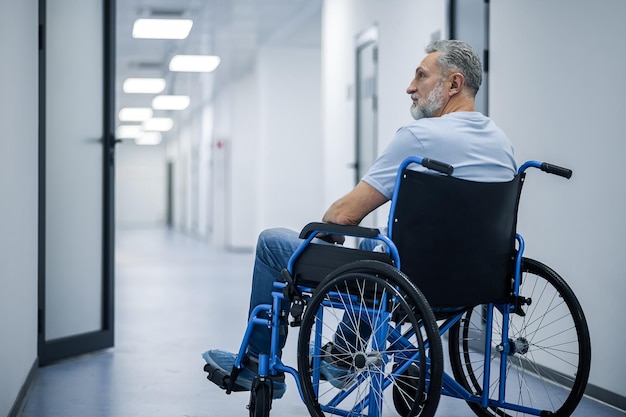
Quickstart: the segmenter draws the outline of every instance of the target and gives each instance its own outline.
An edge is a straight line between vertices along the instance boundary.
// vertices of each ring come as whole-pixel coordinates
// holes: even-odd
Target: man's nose
[[[406,90],[407,94],[411,95],[412,94],[416,91],[416,89],[414,85],[414,82],[411,82],[407,88]]]

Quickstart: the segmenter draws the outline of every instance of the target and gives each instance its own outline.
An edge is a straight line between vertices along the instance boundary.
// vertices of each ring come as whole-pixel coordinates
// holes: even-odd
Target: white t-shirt
[[[447,163],[454,167],[453,176],[463,179],[484,182],[502,182],[511,180],[517,174],[517,167],[511,142],[501,129],[489,118],[478,112],[455,112],[438,117],[426,118],[417,120],[400,128],[382,153],[377,159],[362,180],[370,185],[390,199],[394,188],[397,171],[401,163],[406,157],[414,155]],[[411,166],[412,169],[426,171],[422,166]]]

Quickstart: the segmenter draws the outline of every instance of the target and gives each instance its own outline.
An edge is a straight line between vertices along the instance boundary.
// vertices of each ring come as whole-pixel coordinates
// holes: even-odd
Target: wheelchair
[[[540,262],[523,256],[525,241],[516,231],[517,213],[522,187],[529,167],[570,179],[572,170],[536,161],[525,162],[512,182],[482,183],[453,178],[451,165],[413,155],[400,165],[391,205],[387,233],[371,228],[318,223],[307,224],[299,236],[304,240],[291,258],[281,281],[274,284],[273,305],[260,305],[253,311],[231,374],[223,377],[219,384],[229,394],[240,370],[252,326],[271,327],[272,340],[270,351],[261,355],[248,406],[251,417],[269,417],[272,401],[272,376],[280,373],[291,374],[311,416],[423,416],[434,416],[442,394],[465,401],[477,416],[571,416],[583,395],[590,373],[591,349],[589,332],[582,308],[570,287],[555,271]],[[284,364],[278,354],[279,331],[287,319],[292,327],[300,327],[297,346],[297,369]],[[376,240],[385,246],[382,252],[361,250],[335,245],[314,243],[317,234],[334,234]],[[424,173],[408,168],[415,163],[439,173]],[[331,363],[338,377],[330,378],[321,371]],[[291,301],[290,313],[279,310],[283,299]],[[443,340],[449,350],[444,361]]]

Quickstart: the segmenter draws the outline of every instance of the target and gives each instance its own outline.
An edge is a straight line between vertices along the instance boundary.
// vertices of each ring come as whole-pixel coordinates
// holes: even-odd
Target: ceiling
[[[118,112],[121,107],[150,107],[153,95],[123,93],[121,86],[125,79],[131,77],[157,77],[166,79],[167,85],[163,94],[187,94],[181,90],[186,83],[182,80],[190,74],[169,72],[167,68],[170,57],[177,53],[188,54],[207,54],[220,56],[221,62],[215,72],[210,74],[212,85],[221,85],[247,72],[254,63],[255,52],[259,46],[268,44],[309,47],[321,44],[319,32],[321,0],[117,0],[116,35],[116,105]],[[175,40],[133,39],[131,35],[133,23],[138,18],[184,18],[193,20],[193,26],[187,39]],[[211,95],[215,89],[206,93]]]

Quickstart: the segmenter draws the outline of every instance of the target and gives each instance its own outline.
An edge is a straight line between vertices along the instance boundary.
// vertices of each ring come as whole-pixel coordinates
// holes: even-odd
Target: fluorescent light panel
[[[220,59],[218,56],[208,55],[176,55],[171,58],[169,65],[169,70],[179,72],[211,72],[215,70],[220,63]]]
[[[152,131],[163,132],[168,131],[172,129],[174,123],[172,118],[162,117],[155,117],[148,119],[143,122],[143,129],[146,131]]]
[[[116,139],[135,139],[141,136],[143,132],[141,125],[120,125],[116,130]]]
[[[156,94],[160,93],[165,89],[166,83],[165,79],[161,78],[129,78],[124,81],[123,86],[123,91],[126,93],[151,93]]]
[[[135,139],[135,143],[138,145],[157,145],[161,143],[162,139],[162,134],[159,132],[144,132],[141,136]]]
[[[185,95],[161,95],[155,97],[152,101],[152,108],[156,110],[184,110],[189,106],[190,102],[190,97]]]
[[[188,36],[193,24],[193,21],[189,19],[138,19],[134,22],[132,34],[133,38],[152,39],[184,39]]]
[[[118,115],[119,120],[123,122],[142,122],[152,117],[153,113],[152,109],[148,107],[128,107],[121,109]]]

